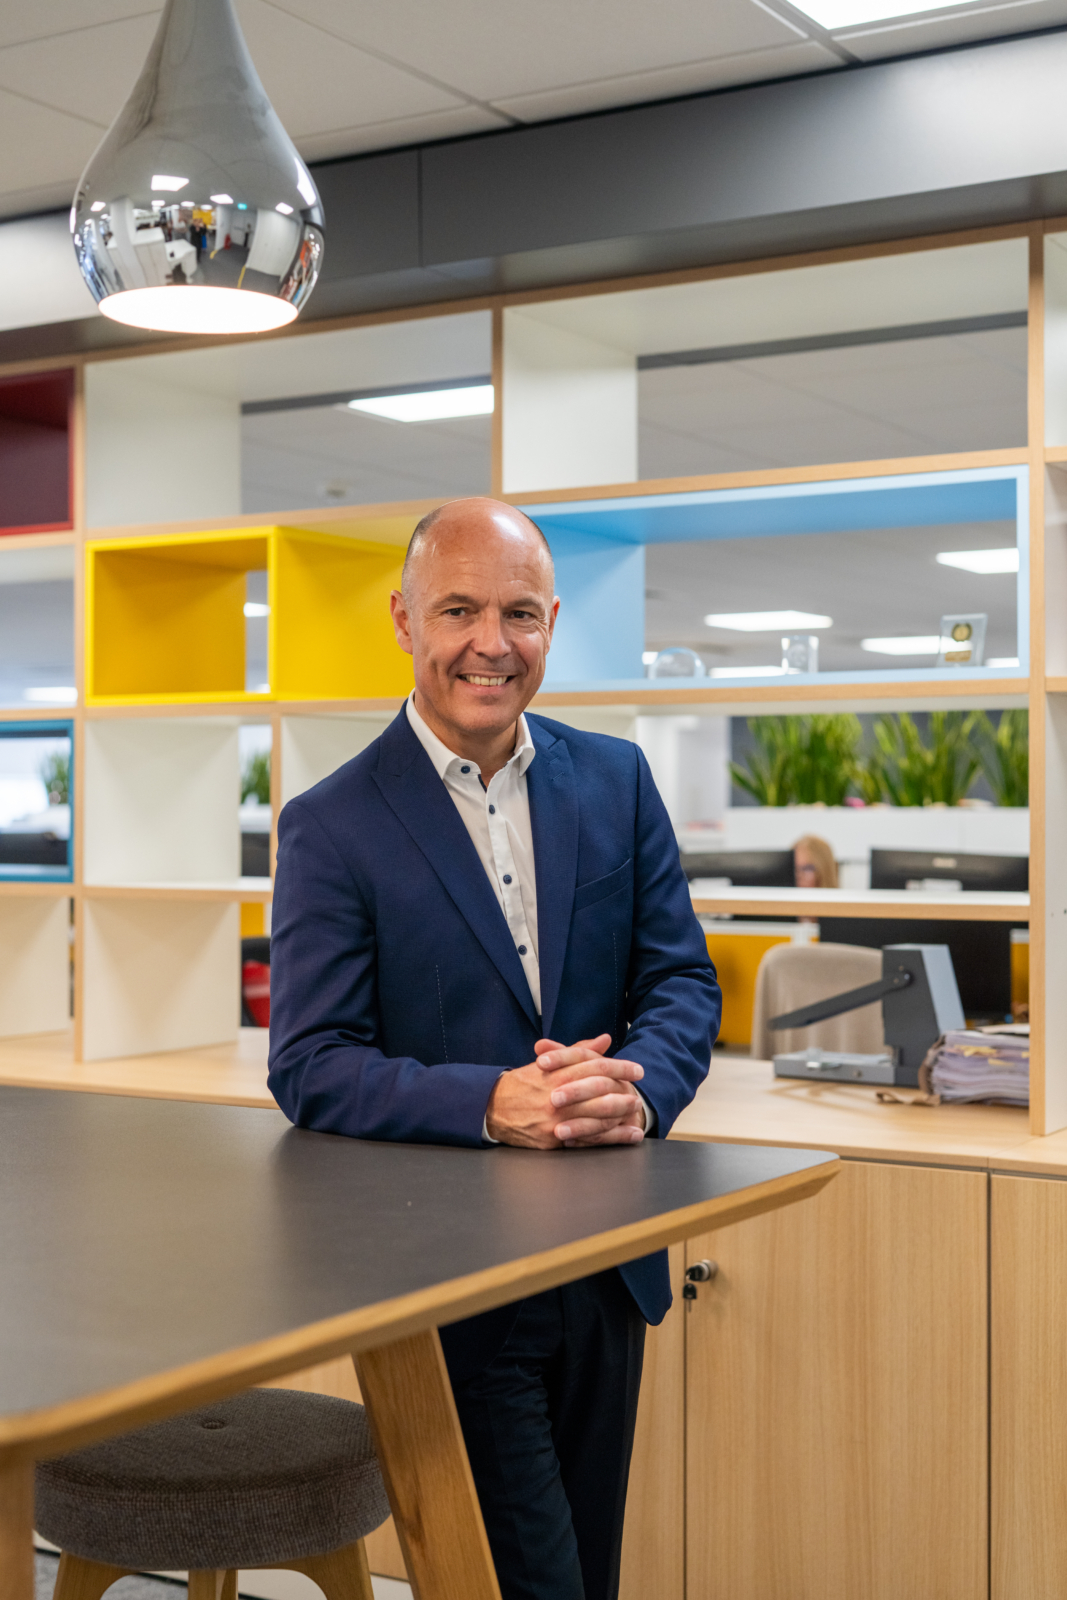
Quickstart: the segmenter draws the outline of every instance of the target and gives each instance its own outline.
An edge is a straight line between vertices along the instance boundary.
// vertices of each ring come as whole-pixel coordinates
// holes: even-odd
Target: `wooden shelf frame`
[[[1044,472],[1067,464],[1067,445],[1044,445],[1044,234],[1064,228],[1064,218],[888,241],[805,254],[491,296],[463,303],[462,310],[487,309],[493,316],[493,369],[498,385],[503,369],[503,317],[506,309],[622,291],[745,276],[1008,239],[1030,241],[1028,444],[1017,448],[539,490],[502,496],[517,505],[810,484],[917,474],[1028,466],[1031,486],[1031,672],[976,679],[810,684],[717,682],[668,689],[597,686],[543,692],[534,705],[551,717],[589,709],[647,714],[668,708],[728,715],[795,712],[816,708],[896,709],[1030,704],[1033,752],[1031,977],[1034,1009],[1032,1133],[1042,1136],[1067,1125],[1067,1049],[1047,1063],[1042,1015],[1046,950],[1041,930],[1052,903],[1067,891],[1067,865],[1046,889],[1053,811],[1046,798],[1049,758],[1044,720],[1067,693],[1067,658],[1057,663],[1045,650]],[[82,559],[76,563],[76,707],[0,712],[8,720],[75,722],[75,787],[85,796],[85,733],[127,719],[218,717],[269,723],[273,731],[272,794],[274,809],[320,763],[365,742],[403,703],[399,694],[346,698],[170,700],[150,706],[86,705],[84,674],[84,573]],[[74,881],[71,885],[0,884],[0,902],[26,895],[73,899],[75,923],[75,1057],[83,1056],[85,923],[88,913],[137,905],[159,912],[169,905],[228,915],[234,884],[85,882],[84,805],[74,812]],[[73,532],[7,537],[10,550],[37,544],[73,544],[81,557],[87,542],[136,537],[153,540],[216,529],[220,520],[87,530],[85,516],[85,372],[92,363],[135,359],[128,350],[119,350],[10,364],[4,374],[73,367],[77,376],[73,417],[75,522]],[[395,504],[317,508],[265,518],[258,514],[225,519],[234,531],[271,523],[402,546],[415,522],[436,502],[416,499]],[[314,333],[413,321],[458,311],[452,301],[316,322]],[[501,494],[502,405],[494,413],[493,490]],[[145,355],[210,347],[212,341],[167,339],[146,347]],[[782,899],[758,905],[754,894],[729,909],[751,905],[753,914],[799,914]],[[867,897],[841,895],[834,909],[845,916],[871,914]],[[1024,919],[1016,906],[985,909],[983,914],[1011,921]],[[968,915],[973,907],[960,902],[935,908],[939,917]],[[917,897],[908,897],[907,916],[921,915]],[[268,891],[241,891],[241,899],[266,898]],[[306,330],[297,325],[276,337],[300,337]]]

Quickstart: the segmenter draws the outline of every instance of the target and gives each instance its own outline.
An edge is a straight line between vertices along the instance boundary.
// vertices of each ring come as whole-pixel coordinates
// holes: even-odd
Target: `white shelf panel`
[[[1026,921],[1029,917],[1030,897],[1028,893],[1008,892],[930,894],[899,890],[873,890],[854,892],[829,889],[811,890],[781,888],[737,887],[718,891],[712,896],[693,896],[693,908],[699,915],[761,915],[960,920]]]
[[[245,877],[226,881],[203,880],[197,881],[162,880],[143,883],[126,884],[120,883],[86,885],[83,892],[86,899],[109,900],[171,900],[212,903],[268,902],[272,899],[273,885],[269,878]]]
[[[84,909],[83,968],[83,1054],[86,1061],[187,1049],[236,1041],[239,1029],[239,909],[236,903],[144,898],[89,898]]]

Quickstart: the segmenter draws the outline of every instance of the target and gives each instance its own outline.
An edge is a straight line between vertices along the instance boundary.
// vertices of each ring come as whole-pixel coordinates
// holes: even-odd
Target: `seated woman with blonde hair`
[[[795,880],[797,887],[806,889],[839,887],[838,868],[832,849],[828,842],[818,836],[808,835],[798,840],[793,847],[794,857]]]

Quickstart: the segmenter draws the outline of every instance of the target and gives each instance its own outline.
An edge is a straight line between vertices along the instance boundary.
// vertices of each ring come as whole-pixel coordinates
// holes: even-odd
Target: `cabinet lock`
[[[694,1301],[697,1297],[697,1284],[708,1282],[717,1276],[719,1270],[718,1263],[713,1260],[704,1259],[687,1268],[685,1274],[685,1281],[682,1292],[684,1301]]]

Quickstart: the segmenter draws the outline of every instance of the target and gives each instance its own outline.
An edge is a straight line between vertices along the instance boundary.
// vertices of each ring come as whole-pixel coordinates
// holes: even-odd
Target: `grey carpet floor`
[[[183,1600],[187,1593],[187,1586],[182,1583],[139,1577],[130,1577],[121,1580],[107,1592],[106,1600]],[[52,1600],[58,1564],[58,1557],[38,1551],[35,1558],[35,1588],[36,1600]]]

